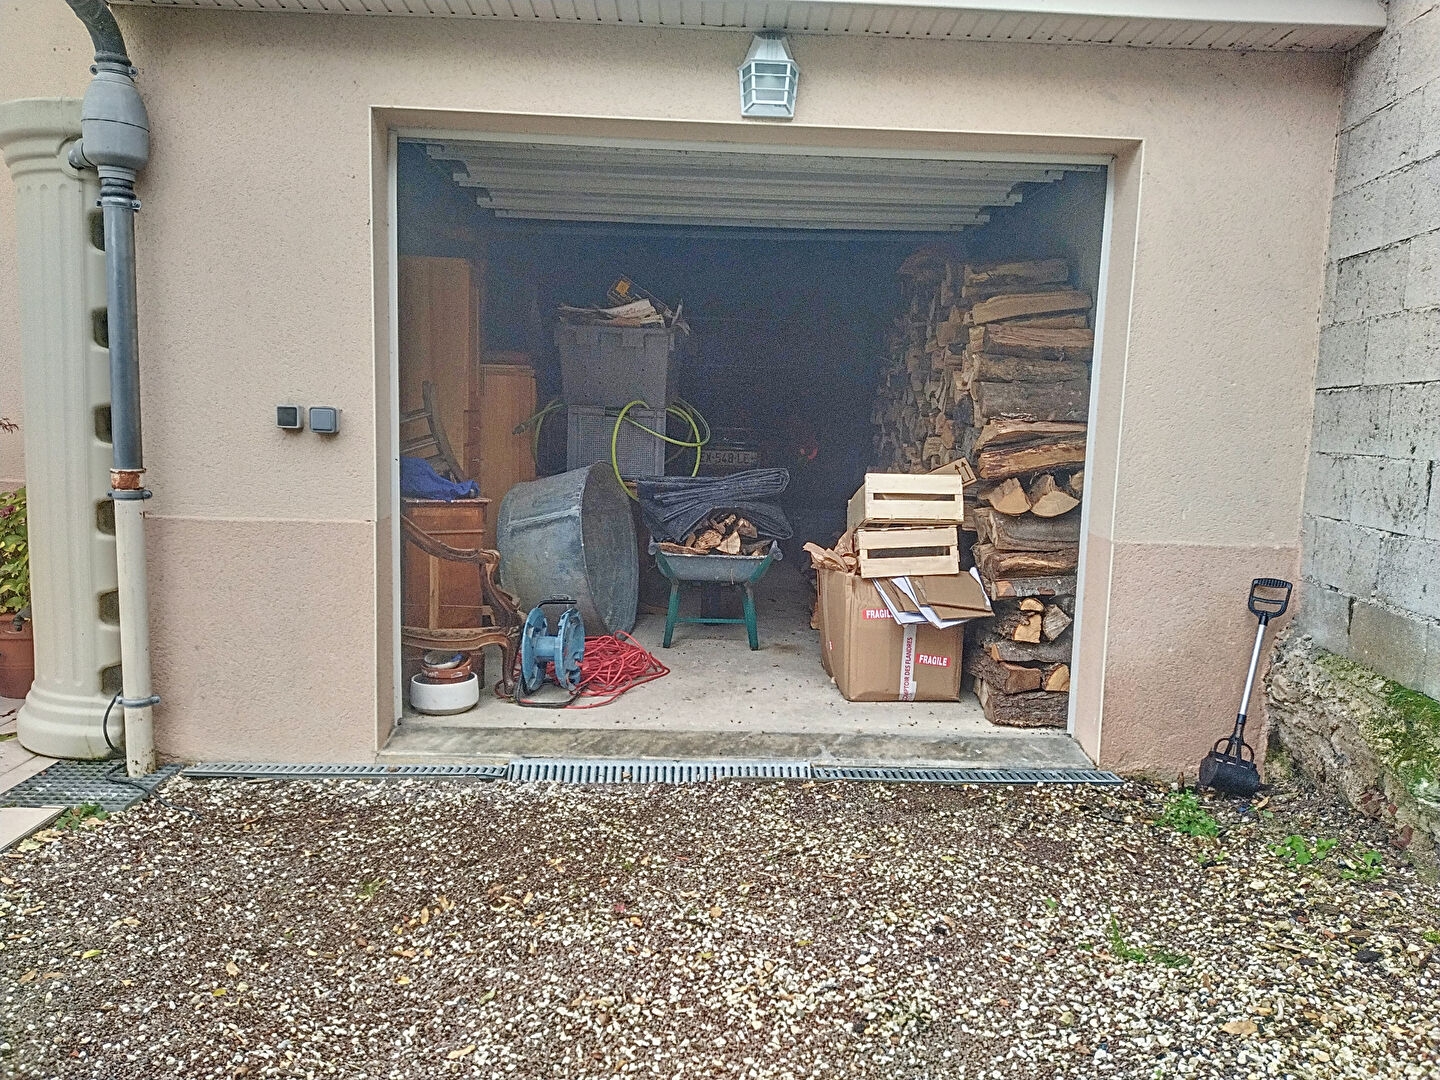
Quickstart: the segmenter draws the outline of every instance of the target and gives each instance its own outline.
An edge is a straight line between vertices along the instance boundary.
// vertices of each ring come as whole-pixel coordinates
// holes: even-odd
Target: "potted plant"
[[[34,677],[34,652],[30,608],[30,572],[25,489],[0,494],[0,697],[22,698],[27,694]]]

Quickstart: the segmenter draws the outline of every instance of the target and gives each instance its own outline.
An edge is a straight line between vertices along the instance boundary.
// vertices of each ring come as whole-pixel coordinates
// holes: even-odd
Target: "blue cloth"
[[[471,498],[480,496],[478,485],[473,479],[462,482],[453,481],[437,473],[427,461],[419,458],[402,456],[400,460],[400,483],[402,496],[450,502],[460,498]]]

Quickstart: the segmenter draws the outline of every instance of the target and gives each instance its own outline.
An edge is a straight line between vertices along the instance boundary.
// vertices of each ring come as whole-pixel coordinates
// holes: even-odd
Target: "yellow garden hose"
[[[639,398],[631,401],[621,409],[612,431],[611,446],[612,468],[617,479],[632,499],[639,500],[626,486],[618,464],[618,439],[622,424],[628,423],[666,443],[681,448],[693,448],[695,452],[695,462],[690,476],[698,475],[703,447],[710,439],[709,425],[695,408],[682,401],[667,407],[666,414],[679,416],[689,423],[694,437],[692,441],[675,439],[662,432],[658,432],[636,420],[629,419],[627,415],[632,408],[648,408],[648,404]],[[701,434],[700,424],[705,425],[705,434]]]

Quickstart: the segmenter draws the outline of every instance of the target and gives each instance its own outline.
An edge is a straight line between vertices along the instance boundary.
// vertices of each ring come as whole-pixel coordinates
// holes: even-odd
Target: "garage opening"
[[[388,754],[465,757],[710,755],[1046,765],[1085,764],[1067,732],[1094,323],[1106,194],[1104,165],[647,146],[416,138],[400,140],[397,165],[403,707]],[[505,519],[533,501],[531,482],[595,466],[624,496],[638,545],[633,556],[604,555],[602,589],[633,573],[634,625],[585,627],[591,636],[623,630],[669,671],[603,704],[583,696],[564,709],[513,704],[492,689],[515,662],[461,634],[507,621],[481,577],[504,589],[550,560],[557,583],[573,550],[518,545]],[[721,503],[669,536],[632,496],[654,497],[655,477],[763,477],[757,499],[779,518]],[[937,503],[964,489],[954,517],[922,507],[916,519],[888,511],[886,497]],[[472,703],[442,671],[445,655],[466,657],[480,700]],[[753,610],[733,572],[713,573],[719,555],[744,560]],[[499,549],[500,567],[454,558],[455,551]],[[549,707],[569,696],[550,685],[530,697]],[[892,475],[936,479],[923,491],[885,480]],[[518,614],[545,597],[526,578]],[[562,647],[555,604],[542,627]]]

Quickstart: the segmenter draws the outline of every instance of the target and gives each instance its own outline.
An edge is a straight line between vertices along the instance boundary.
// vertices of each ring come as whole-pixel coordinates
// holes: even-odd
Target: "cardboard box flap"
[[[970,618],[987,616],[993,611],[981,582],[969,572],[953,575],[912,577],[910,581],[918,599],[944,618]]]

